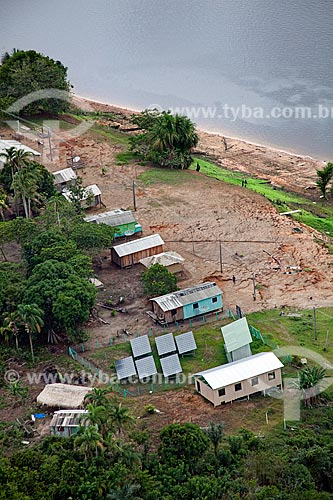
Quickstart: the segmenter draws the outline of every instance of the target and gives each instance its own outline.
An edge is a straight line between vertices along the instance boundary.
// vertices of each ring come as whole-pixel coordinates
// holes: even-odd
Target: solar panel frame
[[[133,358],[134,357],[131,356],[124,358],[115,361],[115,367],[117,375],[118,380],[122,380],[126,378],[128,378],[132,376],[136,376],[137,374]]]
[[[152,352],[152,350],[148,335],[143,335],[130,340],[130,342],[134,358],[138,358]]]
[[[159,356],[161,356],[174,352],[178,351],[177,350],[174,338],[172,333],[169,333],[155,338],[155,340],[157,351]]]
[[[155,362],[153,356],[148,356],[143,358],[142,358],[135,361],[139,379],[141,380],[145,378],[158,374]]]
[[[164,377],[169,377],[177,374],[182,372],[182,368],[180,362],[178,354],[172,354],[171,356],[163,357],[165,358],[160,358],[161,365]]]
[[[192,331],[191,331],[184,333],[175,337],[175,340],[177,347],[179,355],[194,351],[198,348],[197,347],[194,336]]]

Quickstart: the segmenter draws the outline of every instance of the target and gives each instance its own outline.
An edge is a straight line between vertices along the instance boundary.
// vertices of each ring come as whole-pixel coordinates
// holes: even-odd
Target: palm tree
[[[107,500],[142,500],[142,497],[140,497],[135,494],[142,487],[138,484],[133,483],[135,484],[125,484],[124,486],[115,488],[116,489],[111,489],[109,494],[107,496]]]
[[[318,389],[318,385],[326,376],[326,370],[323,368],[314,366],[312,367],[307,367],[300,371],[299,376],[299,388],[303,390],[305,405],[309,406],[316,403],[317,399]]]
[[[18,318],[25,330],[28,335],[29,339],[30,346],[32,359],[34,363],[34,353],[32,339],[32,334],[40,333],[41,328],[44,324],[43,317],[43,311],[35,304],[20,304],[17,309],[16,313]]]
[[[31,218],[31,201],[39,199],[38,188],[38,181],[36,173],[30,169],[26,168],[19,171],[15,173],[12,184],[12,189],[13,187],[15,193],[15,197],[21,197],[23,204],[26,218]]]
[[[94,455],[97,457],[99,452],[103,452],[104,450],[103,439],[101,435],[98,431],[97,425],[91,425],[86,427],[81,427],[75,437],[74,442],[75,447],[77,447],[80,452],[84,454],[85,461],[89,461]]]
[[[215,456],[217,456],[218,447],[223,436],[224,430],[224,422],[218,423],[220,424],[215,424],[214,422],[210,422],[210,425],[206,431],[207,436],[208,436],[212,443],[213,444]]]
[[[17,314],[17,311],[11,313],[6,317],[4,319],[4,327],[6,327],[13,335],[15,339],[16,350],[17,349],[19,348],[18,338],[19,334],[19,325],[21,320]]]
[[[86,408],[88,413],[83,415],[82,419],[83,423],[88,423],[97,427],[98,431],[103,437],[106,436],[109,425],[108,424],[108,416],[107,409],[103,406],[96,406],[92,404],[88,404]]]
[[[110,408],[111,420],[116,427],[119,436],[122,436],[123,428],[129,425],[134,423],[135,419],[133,417],[130,413],[129,409],[125,407],[122,407],[122,403],[115,402]]]
[[[98,388],[93,388],[93,390],[86,395],[84,399],[84,403],[87,404],[91,403],[90,404],[94,406],[104,406],[105,408],[110,405],[110,400],[105,396],[111,392],[111,390],[107,388],[106,389]]]

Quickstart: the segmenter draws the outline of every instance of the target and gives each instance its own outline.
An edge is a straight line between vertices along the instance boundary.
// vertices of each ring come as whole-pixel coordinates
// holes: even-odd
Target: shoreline
[[[205,129],[198,127],[197,129],[199,133],[210,134],[221,138],[225,137],[227,139],[231,141],[236,141],[244,143],[251,146],[262,148],[266,148],[267,150],[271,150],[277,153],[280,153],[295,157],[322,163],[323,164],[328,163],[313,156],[294,152],[279,148],[279,147],[268,144],[259,143],[239,137],[235,136],[231,136],[218,132]],[[76,98],[80,101],[84,101],[89,103],[96,104],[104,106],[113,108],[120,111],[124,111],[131,114],[134,113],[140,113],[144,109],[136,109],[132,107],[131,108],[124,106],[108,102],[102,101],[76,94],[74,94],[74,98]]]
[[[232,137],[224,136],[220,133],[197,129],[199,138],[198,145],[193,150],[194,155],[208,156],[215,164],[238,173],[243,177],[252,176],[269,180],[273,186],[286,189],[304,195],[308,189],[317,190],[312,193],[319,197],[319,193],[316,185],[317,171],[322,169],[325,162],[307,155],[302,155]],[[137,110],[95,100],[74,94],[78,105],[88,105],[90,109],[124,115],[126,122],[132,114],[139,113]],[[225,148],[224,137],[227,141],[227,151]]]

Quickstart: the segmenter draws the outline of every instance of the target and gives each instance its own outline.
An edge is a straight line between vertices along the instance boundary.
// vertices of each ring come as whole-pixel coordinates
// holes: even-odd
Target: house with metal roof
[[[216,406],[246,397],[249,399],[250,395],[257,393],[266,393],[273,388],[277,388],[282,390],[282,377],[281,370],[283,366],[281,362],[273,352],[263,352],[249,357],[194,374],[194,382],[197,392]]]
[[[184,263],[185,259],[180,255],[176,252],[172,251],[164,252],[159,254],[141,259],[139,262],[147,268],[149,268],[155,264],[159,264],[167,268],[170,273],[177,274],[181,274],[184,270]]]
[[[65,188],[69,188],[71,186],[72,182],[76,180],[77,179],[77,175],[76,174],[72,168],[67,168],[55,172],[52,174],[54,177],[54,182],[56,189],[60,192],[62,192]]]
[[[139,263],[142,258],[148,257],[162,252],[164,248],[164,242],[159,234],[154,234],[152,235],[135,240],[112,247],[111,252],[111,258],[113,262],[122,268],[130,266]]]
[[[236,361],[248,357],[252,355],[250,344],[252,343],[252,337],[248,326],[247,319],[244,317],[222,327],[221,328],[222,335],[225,343],[224,346],[227,358],[229,362]]]
[[[222,292],[215,282],[205,282],[205,283],[151,299],[152,310],[159,320],[169,323],[195,317],[222,310],[223,306],[222,299]]]
[[[115,234],[115,238],[119,237],[130,236],[135,234],[142,233],[142,227],[136,220],[131,210],[116,209],[111,211],[110,211],[92,215],[86,217],[84,221],[99,224],[105,224],[118,229]]]
[[[102,201],[101,200],[101,191],[97,185],[93,184],[88,186],[84,188],[83,194],[81,198],[81,203],[82,207],[87,208],[93,207],[99,205],[101,206]],[[67,201],[72,202],[73,200],[73,195],[69,187],[62,190],[62,194],[66,199]]]
[[[69,437],[76,434],[81,426],[88,426],[89,424],[88,419],[84,418],[88,413],[88,410],[82,410],[72,409],[70,410],[63,410],[55,411],[50,424],[50,431],[51,435],[61,437]]]
[[[6,150],[10,148],[14,148],[17,150],[22,150],[27,153],[31,154],[32,157],[37,157],[41,156],[41,153],[23,144],[16,140],[10,140],[0,139],[0,169],[2,169],[6,161],[6,157],[1,156],[6,153]]]

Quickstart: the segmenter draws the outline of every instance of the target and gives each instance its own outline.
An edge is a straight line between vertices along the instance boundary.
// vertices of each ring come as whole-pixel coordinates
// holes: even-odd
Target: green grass
[[[87,134],[92,134],[98,139],[103,140],[107,139],[110,143],[124,146],[128,146],[129,137],[124,132],[118,131],[114,129],[108,128],[101,125],[95,124],[88,130]]]
[[[333,206],[320,200],[315,204],[310,200],[300,195],[286,191],[283,189],[279,189],[273,186],[264,179],[250,177],[242,173],[231,171],[207,161],[195,157],[189,170],[195,170],[198,162],[200,165],[200,172],[208,176],[227,183],[241,186],[242,180],[247,179],[247,188],[265,197],[276,206],[277,210],[281,212],[300,209],[302,213],[293,215],[294,219],[311,227],[323,233],[330,234],[333,236]]]
[[[116,164],[119,165],[123,165],[131,163],[133,161],[137,160],[138,158],[137,154],[131,151],[125,151],[116,154]]]
[[[189,172],[182,170],[175,170],[159,168],[154,167],[147,170],[139,175],[138,177],[143,183],[147,185],[160,183],[171,184],[182,184],[186,182],[192,182],[196,181],[191,176]]]

